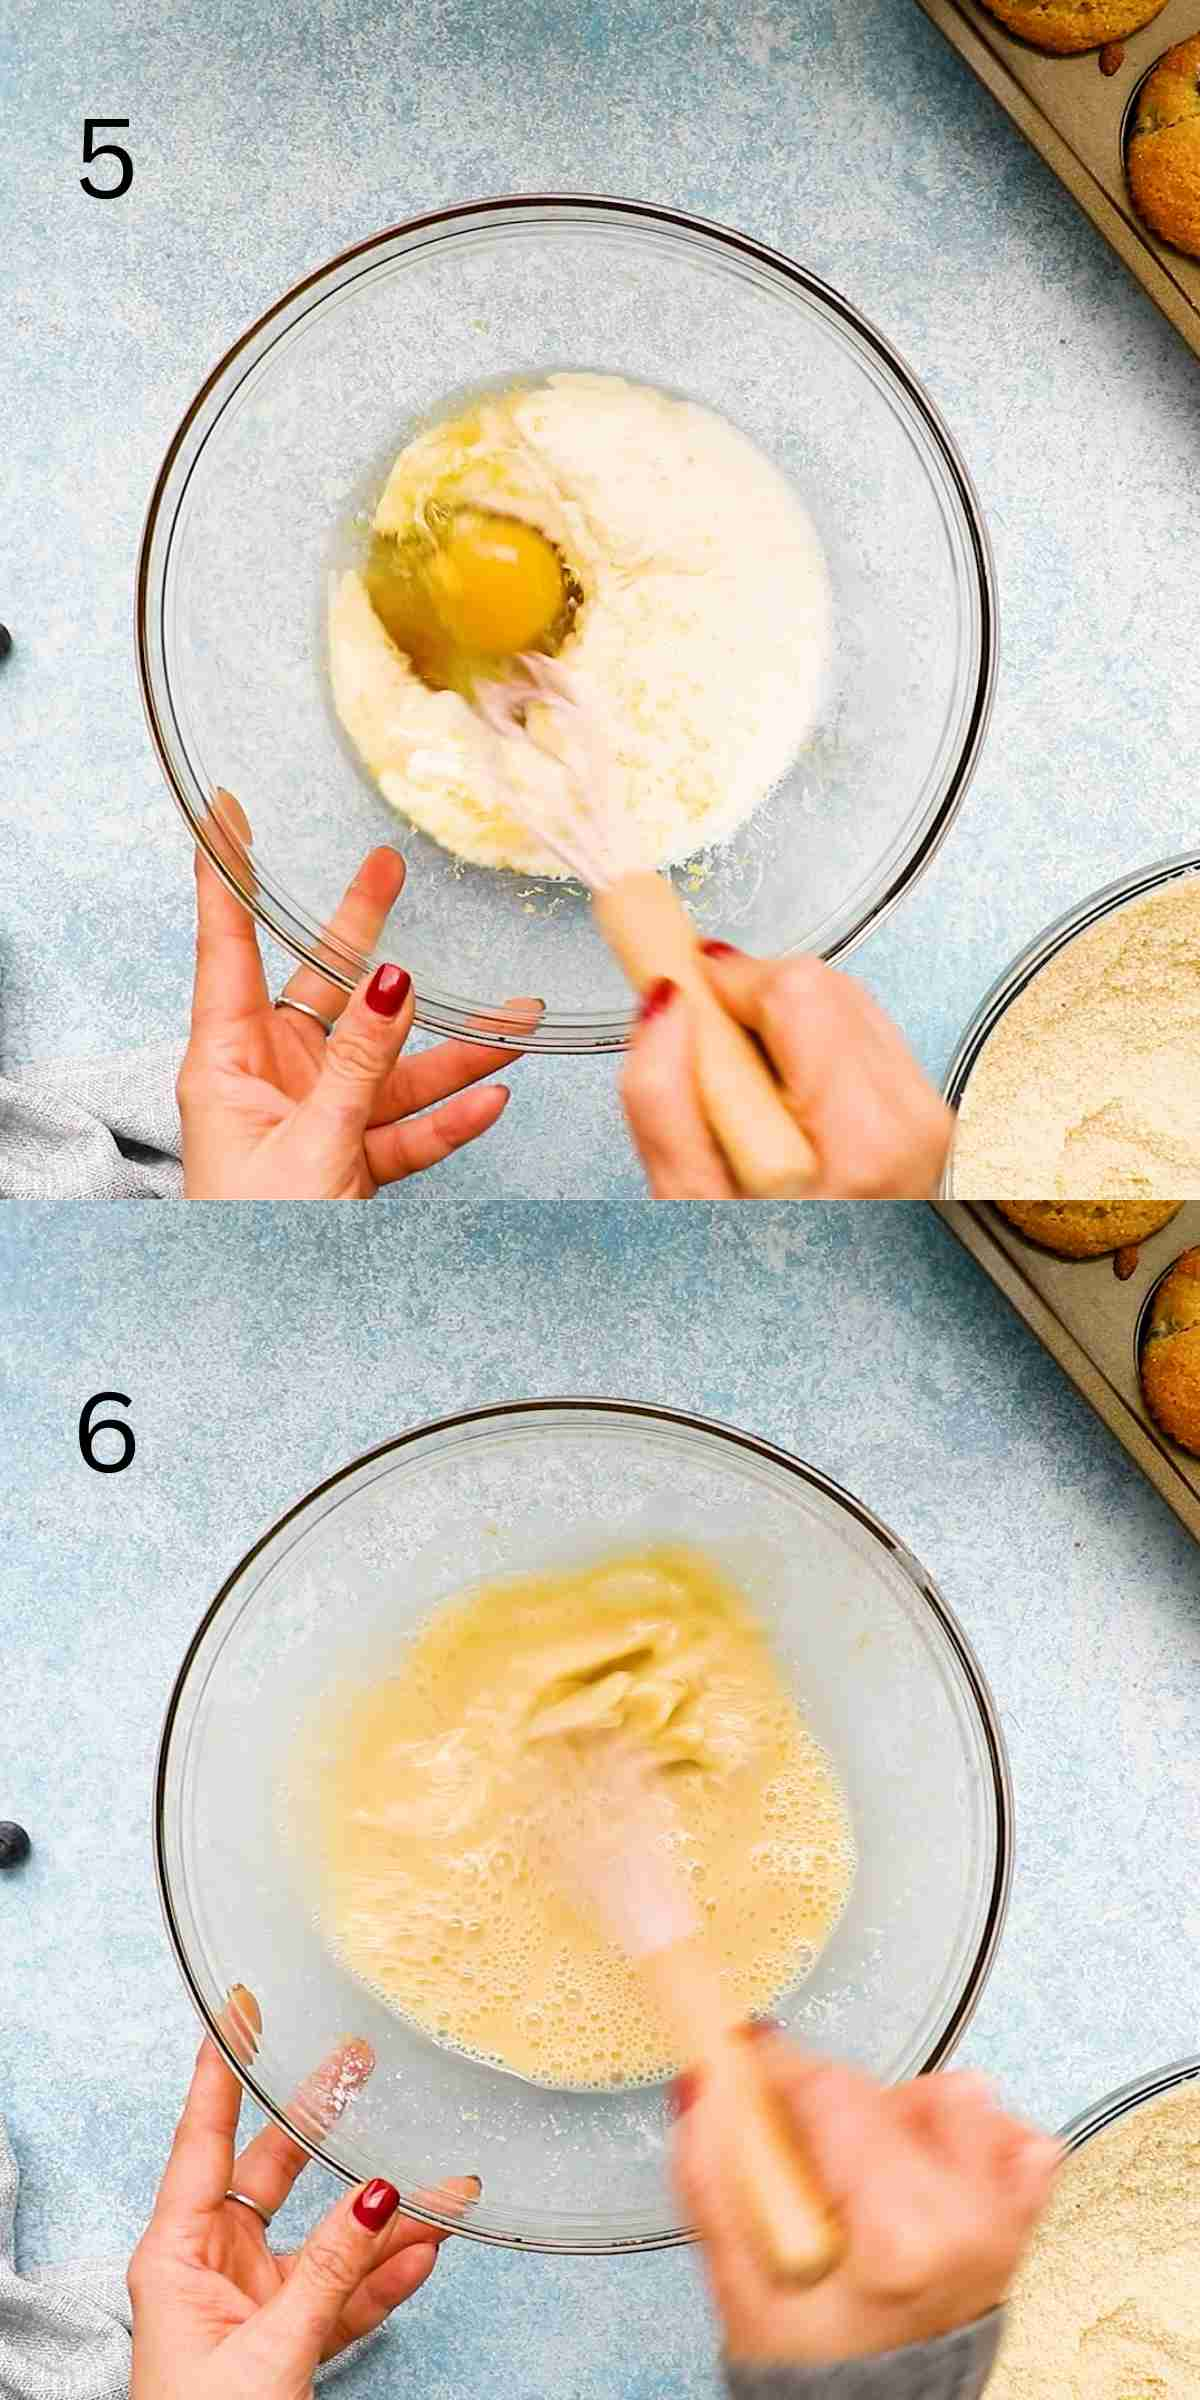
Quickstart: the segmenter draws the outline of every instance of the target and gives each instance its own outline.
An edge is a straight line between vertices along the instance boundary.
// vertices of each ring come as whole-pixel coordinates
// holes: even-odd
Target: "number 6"
[[[78,1429],[79,1447],[84,1460],[94,1471],[104,1474],[118,1473],[130,1464],[135,1454],[136,1444],[132,1428],[121,1420],[109,1418],[92,1422],[92,1411],[103,1402],[112,1401],[126,1408],[130,1405],[130,1397],[114,1391],[105,1391],[94,1394],[81,1411]],[[106,1461],[95,1455],[95,1437],[102,1431],[112,1431],[120,1438],[122,1450],[119,1459]]]

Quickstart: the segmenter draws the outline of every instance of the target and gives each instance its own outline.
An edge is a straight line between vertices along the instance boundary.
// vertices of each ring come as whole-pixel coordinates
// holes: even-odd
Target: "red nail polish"
[[[681,2072],[674,2080],[670,2095],[670,2110],[673,2117],[677,2119],[686,2113],[693,2106],[698,2095],[699,2081],[696,2071],[688,2069]]]
[[[645,1023],[664,1011],[673,999],[678,988],[672,980],[661,977],[648,987],[642,998],[639,1021]]]
[[[399,2205],[399,2192],[387,2181],[375,2179],[366,2184],[354,2200],[352,2212],[360,2224],[370,2232],[377,2233],[389,2223]]]
[[[715,939],[705,941],[699,945],[703,955],[718,959],[740,955],[733,944],[720,940]]]
[[[376,970],[369,983],[365,997],[367,1005],[376,1013],[389,1020],[394,1019],[403,1007],[411,989],[411,977],[402,967],[384,963]]]

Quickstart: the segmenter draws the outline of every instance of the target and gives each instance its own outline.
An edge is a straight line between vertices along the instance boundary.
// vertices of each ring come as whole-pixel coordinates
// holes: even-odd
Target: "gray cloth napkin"
[[[11,1070],[0,1076],[0,1198],[30,1200],[177,1198],[182,1195],[181,1134],[174,1087],[183,1051],[174,1045],[160,1044],[117,1056]]]
[[[0,2121],[0,2400],[127,2400],[130,2366],[130,2310],[124,2282],[124,2263],[16,2272],[14,2227],[18,2192],[18,2169],[4,2126]]]
[[[879,2356],[822,2368],[757,2367],[726,2364],[726,2377],[732,2400],[980,2400],[999,2352],[1004,2323],[1003,2311],[996,2310],[974,2324],[934,2341]]]
[[[15,2221],[18,2193],[18,2168],[4,2125],[0,2119],[0,2400],[127,2400],[131,2358],[131,2315],[123,2261],[16,2272]],[[378,2332],[353,2345],[317,2374],[322,2386],[381,2337]]]

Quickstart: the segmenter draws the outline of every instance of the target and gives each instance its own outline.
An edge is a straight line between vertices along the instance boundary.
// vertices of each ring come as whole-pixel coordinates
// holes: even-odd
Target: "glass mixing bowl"
[[[1108,2131],[1122,2119],[1143,2106],[1163,2098],[1189,2082],[1200,2079],[1200,2055],[1155,2071],[1112,2092],[1071,2121],[1062,2131],[1061,2138],[1068,2154],[1079,2149],[1092,2139]]]
[[[879,922],[936,850],[966,789],[989,714],[996,649],[994,583],[981,513],[955,445],[927,396],[889,345],[844,300],[791,261],[744,236],[664,208],[586,197],[511,197],[446,209],[373,237],[306,278],[242,336],[203,385],[172,442],[151,499],[138,568],[137,637],[142,694],[165,777],[193,832],[237,894],[290,950],[349,987],[370,962],[327,931],[336,902],[366,850],[383,841],[403,847],[410,877],[386,946],[412,971],[420,1024],[473,1039],[513,1037],[503,1000],[536,993],[547,1011],[525,1048],[577,1052],[619,1047],[630,1030],[629,993],[576,887],[462,865],[394,814],[354,755],[333,714],[323,619],[329,571],[362,555],[363,527],[394,456],[417,429],[481,388],[575,368],[617,373],[705,402],[731,418],[797,485],[818,525],[830,563],[836,610],[836,672],[823,724],[780,788],[684,888],[701,925],[760,953],[806,948],[837,958]],[[254,846],[213,825],[209,804],[217,787],[233,791],[253,824]]]
[[[736,1578],[767,1625],[812,1729],[837,1762],[853,1813],[861,1864],[847,1910],[812,1975],[777,2010],[796,2036],[896,2079],[944,2061],[976,2006],[1003,1923],[1011,1861],[1011,1791],[996,1711],[967,1641],[929,1578],[892,1534],[839,1486],[765,1441],[666,1409],[584,1399],[531,1401],[477,1410],[412,1431],[346,1467],[278,1521],[225,1581],[191,1644],[169,1706],[157,1771],[156,1852],[165,1916],[181,1970],[200,2013],[259,2104],[344,2178],[388,2177],[421,2215],[497,2242],[568,2252],[647,2248],[684,2239],[663,2169],[668,2099],[662,2086],[594,2093],[545,2089],[436,2045],[347,1972],[320,1936],[306,1877],[279,1825],[279,1794],[298,1731],[335,1679],[384,1673],[430,1609],[479,1579],[590,1558],[631,1542],[684,1533]],[[376,2070],[328,2131],[291,2097],[324,2057],[353,2036],[373,2046]],[[228,1994],[238,1986],[253,1992],[263,2019],[256,2057],[229,2023]],[[467,2212],[438,2186],[440,2176],[477,2170],[484,2192]]]
[[[943,1088],[948,1104],[956,1115],[984,1048],[1005,1013],[1033,981],[1037,974],[1077,936],[1126,906],[1148,898],[1175,881],[1200,875],[1200,853],[1189,852],[1138,870],[1115,883],[1102,887],[1055,921],[1022,950],[985,995],[962,1036],[948,1068]],[[954,1199],[954,1147],[952,1143],[940,1197]]]

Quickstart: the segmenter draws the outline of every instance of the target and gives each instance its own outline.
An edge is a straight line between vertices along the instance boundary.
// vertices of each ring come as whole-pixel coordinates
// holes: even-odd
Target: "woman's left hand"
[[[307,964],[296,969],[284,990],[291,1007],[271,1004],[252,919],[199,849],[196,853],[197,951],[191,1035],[177,1085],[183,1133],[184,1195],[191,1199],[361,1199],[443,1160],[493,1127],[509,1101],[508,1088],[482,1080],[520,1056],[519,1049],[450,1041],[406,1059],[400,1055],[414,1022],[410,978],[400,966],[381,966],[350,995]],[[330,934],[344,949],[370,955],[404,882],[404,861],[385,846],[369,853],[332,919]],[[237,802],[224,793],[212,811],[214,846],[233,848],[223,817],[237,829],[240,859],[250,831]],[[539,1001],[509,1002],[515,1038],[538,1020]]]
[[[295,2253],[273,2253],[255,2211],[226,2197],[227,2189],[242,2189],[273,2215],[309,2162],[307,2153],[273,2125],[257,2135],[234,2162],[241,2087],[211,2041],[204,2042],[150,2224],[131,2261],[128,2279],[133,2308],[132,2400],[308,2400],[317,2366],[377,2327],[429,2277],[445,2233],[401,2213],[393,2186],[375,2180],[337,2203]],[[467,2201],[479,2191],[474,2178],[443,2187]]]

